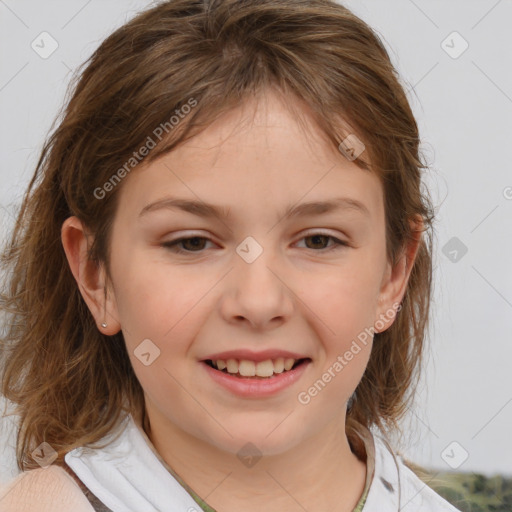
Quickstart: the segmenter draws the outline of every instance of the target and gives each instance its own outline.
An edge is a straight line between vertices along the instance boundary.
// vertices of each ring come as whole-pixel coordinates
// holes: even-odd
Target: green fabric
[[[203,500],[187,485],[183,481],[177,477],[180,483],[187,491],[193,498],[203,511],[208,512],[218,512],[211,507]],[[369,490],[370,485],[366,485],[366,490],[353,511],[354,512],[362,512],[364,507]]]
[[[364,507],[369,490],[369,485],[368,487],[361,498],[353,512],[362,512]]]
[[[204,512],[217,512],[211,507],[194,492],[168,465],[166,465],[168,470],[172,473],[175,478],[185,489],[192,497],[201,508]]]
[[[210,506],[190,489],[186,489],[203,511],[208,512],[217,512]],[[368,487],[363,495],[357,505],[353,512],[362,512],[365,504],[369,489]]]

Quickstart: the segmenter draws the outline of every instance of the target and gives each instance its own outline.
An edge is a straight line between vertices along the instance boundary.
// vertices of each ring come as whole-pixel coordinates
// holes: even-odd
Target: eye
[[[201,252],[199,251],[205,247],[203,241],[211,241],[204,237],[195,236],[193,237],[186,237],[163,243],[162,246],[167,248],[176,253],[181,254],[185,254],[193,252]],[[187,248],[184,250],[178,247],[182,245]]]
[[[350,245],[346,242],[338,239],[328,234],[318,232],[320,233],[312,233],[308,234],[300,240],[305,240],[312,239],[314,247],[308,247],[306,248],[317,249],[328,251],[342,248],[340,246],[348,246]],[[322,245],[331,238],[334,244],[329,247],[318,247],[318,245]]]
[[[197,236],[192,237],[185,237],[174,240],[174,241],[165,242],[161,245],[178,254],[200,253],[205,247],[205,243],[212,241],[208,238]],[[306,247],[307,249],[329,251],[341,248],[340,246],[350,246],[347,242],[338,239],[326,233],[311,233],[301,239],[302,240],[306,240],[311,239],[313,243],[313,247]],[[320,247],[330,240],[334,241],[331,246],[324,247]]]

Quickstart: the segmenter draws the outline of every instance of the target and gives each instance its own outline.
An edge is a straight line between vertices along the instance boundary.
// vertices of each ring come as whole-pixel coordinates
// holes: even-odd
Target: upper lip
[[[298,359],[307,359],[308,357],[297,353],[275,349],[269,349],[264,351],[256,352],[246,349],[238,349],[240,350],[235,350],[220,352],[209,356],[202,360],[226,360],[230,359],[243,360],[247,360],[257,362],[268,360],[274,360],[279,358],[300,360]]]

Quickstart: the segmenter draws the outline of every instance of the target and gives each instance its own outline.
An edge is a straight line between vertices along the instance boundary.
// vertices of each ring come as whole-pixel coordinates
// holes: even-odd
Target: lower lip
[[[262,398],[274,395],[298,381],[311,361],[309,359],[293,369],[268,378],[246,378],[236,377],[222,371],[216,370],[203,361],[201,363],[209,374],[213,380],[236,395],[247,398]]]

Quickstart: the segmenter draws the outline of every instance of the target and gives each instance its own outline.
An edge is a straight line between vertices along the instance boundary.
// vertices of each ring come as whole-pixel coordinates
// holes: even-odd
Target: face
[[[383,190],[378,177],[356,166],[330,146],[312,124],[305,131],[276,95],[270,94],[222,117],[202,133],[145,168],[135,169],[123,182],[113,227],[111,253],[112,302],[108,304],[109,317],[118,320],[136,374],[144,390],[150,423],[185,433],[233,454],[250,441],[266,454],[278,454],[324,431],[331,425],[345,424],[346,403],[363,375],[371,352],[371,337],[354,349],[354,340],[373,325],[391,305],[391,268],[387,262]],[[207,360],[223,360],[234,372],[251,373],[258,363],[259,373],[274,369],[273,377],[231,376],[208,365]],[[305,360],[290,371],[282,371],[280,359]],[[305,203],[333,203],[331,209],[320,205],[305,207]],[[244,360],[239,368],[227,359]]]

